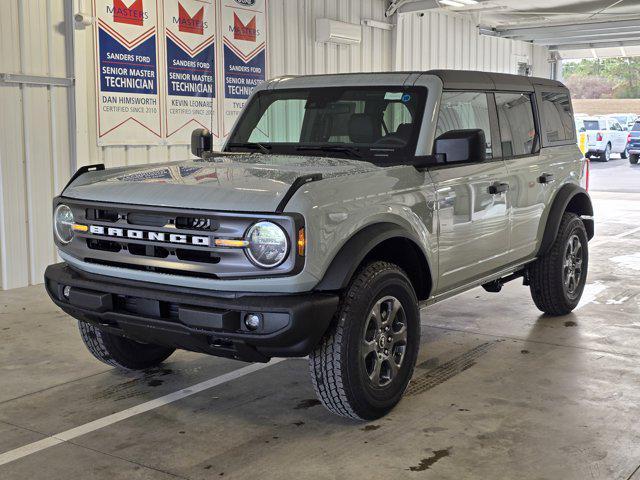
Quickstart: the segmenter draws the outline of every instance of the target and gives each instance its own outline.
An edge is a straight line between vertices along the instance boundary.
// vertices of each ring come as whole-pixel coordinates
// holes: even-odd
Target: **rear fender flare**
[[[574,184],[565,184],[557,193],[550,207],[541,244],[538,253],[538,257],[548,252],[557,236],[564,213],[569,211],[581,216],[584,223],[588,239],[591,240],[594,235],[594,223],[592,218],[593,214],[593,208],[591,200],[586,190]]]

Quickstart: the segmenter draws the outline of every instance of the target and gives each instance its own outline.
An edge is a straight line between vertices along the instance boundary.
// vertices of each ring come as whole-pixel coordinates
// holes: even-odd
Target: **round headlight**
[[[287,235],[281,227],[271,222],[266,221],[262,221],[253,225],[248,231],[245,238],[249,244],[246,250],[248,256],[253,263],[260,267],[267,268],[273,268],[281,264],[287,257],[289,246]]]
[[[75,222],[73,212],[67,205],[61,204],[55,209],[54,216],[54,232],[56,237],[61,243],[66,244],[72,240],[74,236],[73,226]]]

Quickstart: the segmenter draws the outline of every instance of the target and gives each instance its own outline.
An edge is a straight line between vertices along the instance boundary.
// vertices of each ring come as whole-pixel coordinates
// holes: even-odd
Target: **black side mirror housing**
[[[486,157],[486,141],[484,131],[480,129],[465,129],[448,131],[437,138],[434,143],[434,155],[438,159],[438,163],[444,163],[448,164],[455,163],[460,163],[483,162]]]
[[[203,128],[192,130],[191,139],[191,151],[193,155],[202,158],[205,152],[209,152],[212,151],[213,137],[210,131]]]

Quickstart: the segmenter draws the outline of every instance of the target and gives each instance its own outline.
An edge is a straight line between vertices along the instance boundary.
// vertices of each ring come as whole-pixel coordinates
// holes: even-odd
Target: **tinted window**
[[[599,121],[589,120],[585,120],[584,122],[584,126],[586,130],[600,130],[600,128]]]
[[[454,130],[469,129],[481,129],[484,131],[486,143],[486,158],[491,158],[492,154],[490,122],[489,117],[488,102],[486,93],[470,92],[443,92],[436,130],[436,138],[444,133]]]
[[[543,129],[544,129],[548,140],[552,142],[559,141],[570,140],[574,140],[574,128],[569,93],[546,93],[542,92],[542,105],[541,112]]]
[[[640,131],[640,122],[635,122],[631,130],[634,131]]]
[[[538,150],[538,145],[531,98],[530,94],[510,93],[496,93],[495,96],[499,122],[502,151],[504,157],[531,154]]]

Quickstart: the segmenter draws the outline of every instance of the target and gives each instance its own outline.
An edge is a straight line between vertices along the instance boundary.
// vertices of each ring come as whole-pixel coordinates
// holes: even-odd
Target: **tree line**
[[[640,98],[640,58],[632,57],[619,57],[604,59],[584,59],[578,62],[564,62],[563,67],[564,82],[571,91],[572,97],[577,98]]]

